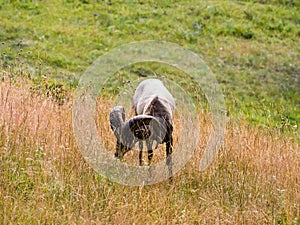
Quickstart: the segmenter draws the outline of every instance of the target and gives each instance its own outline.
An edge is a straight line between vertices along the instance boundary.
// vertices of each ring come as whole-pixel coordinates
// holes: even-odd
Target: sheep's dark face
[[[113,131],[116,137],[117,141],[115,155],[116,158],[121,159],[123,158],[125,154],[133,148],[136,142],[140,140],[146,140],[150,139],[150,142],[154,140],[158,143],[162,143],[165,138],[167,130],[163,119],[158,119],[152,116],[148,115],[140,115],[136,116],[125,122],[125,109],[121,106],[116,106],[111,110],[110,115],[110,124]]]
[[[134,130],[131,131],[133,132],[135,137],[141,140],[145,140],[149,138],[151,135],[151,129],[149,125],[144,125],[140,127],[139,127]]]

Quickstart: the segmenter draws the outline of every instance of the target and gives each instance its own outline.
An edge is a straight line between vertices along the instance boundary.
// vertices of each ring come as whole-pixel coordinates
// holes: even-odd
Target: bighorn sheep
[[[138,86],[133,97],[133,105],[136,115],[125,123],[125,111],[123,106],[117,106],[112,109],[110,113],[110,121],[111,127],[117,139],[115,157],[122,159],[125,154],[126,153],[133,148],[136,143],[139,142],[139,162],[142,166],[142,160],[143,140],[146,140],[149,164],[150,164],[153,156],[153,142],[156,142],[154,149],[157,148],[158,144],[166,143],[166,154],[167,158],[172,152],[173,144],[172,130],[173,132],[173,117],[175,106],[175,100],[160,80],[156,79],[148,79],[141,82]]]

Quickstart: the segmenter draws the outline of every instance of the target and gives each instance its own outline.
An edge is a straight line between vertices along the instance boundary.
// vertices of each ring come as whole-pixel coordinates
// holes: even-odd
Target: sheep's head
[[[135,143],[139,140],[146,140],[150,138],[157,141],[161,143],[166,133],[166,129],[164,125],[158,121],[155,117],[147,115],[140,115],[136,116],[125,122],[125,112],[124,107],[120,106],[116,106],[111,110],[110,115],[110,124],[113,131],[117,139],[115,158],[122,159],[125,154],[134,147]]]

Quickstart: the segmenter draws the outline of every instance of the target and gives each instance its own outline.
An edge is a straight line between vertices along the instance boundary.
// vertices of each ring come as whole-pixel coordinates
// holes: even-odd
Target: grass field
[[[0,170],[0,224],[202,224],[300,224],[300,159],[299,136],[300,109],[300,5],[298,1],[288,0],[226,1],[148,1],[122,2],[85,0],[81,1],[46,0],[36,1],[15,1],[5,0],[0,3],[0,60]],[[109,126],[108,116],[114,97],[127,80],[137,78],[141,75],[166,77],[181,86],[194,100],[199,113],[201,132],[195,157],[175,176],[173,185],[167,182],[150,186],[136,187],[122,186],[98,175],[84,160],[74,140],[72,129],[72,97],[79,79],[86,67],[103,54],[120,45],[135,41],[152,39],[170,41],[181,45],[199,54],[216,75],[224,94],[227,112],[227,129],[224,145],[214,163],[204,172],[197,171],[200,156],[206,145],[211,127],[211,118],[202,92],[190,78],[181,72],[158,64],[138,64],[121,70],[105,88],[99,101],[98,131],[106,146],[113,154],[114,138]],[[160,148],[153,157],[163,158],[165,153]],[[125,160],[137,159],[136,152],[132,152]],[[179,131],[175,130],[175,137],[180,136]]]
[[[193,51],[201,56],[214,72],[222,86],[226,98],[228,111],[234,117],[241,115],[251,122],[267,128],[285,129],[291,133],[299,132],[299,87],[299,51],[300,23],[299,3],[295,1],[261,1],[262,4],[254,3],[260,1],[209,1],[200,3],[196,1],[189,2],[181,1],[168,2],[164,1],[159,3],[138,1],[129,3],[84,1],[25,1],[5,1],[0,5],[1,11],[0,34],[2,58],[7,73],[11,67],[20,72],[26,69],[29,76],[40,84],[45,79],[50,83],[63,82],[72,87],[76,86],[79,78],[88,65],[101,55],[117,46],[134,41],[145,40],[163,40],[177,43]]]

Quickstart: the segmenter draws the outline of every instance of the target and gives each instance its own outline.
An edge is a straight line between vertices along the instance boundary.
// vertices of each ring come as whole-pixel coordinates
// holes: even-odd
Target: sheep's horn
[[[125,120],[125,110],[123,106],[116,106],[111,110],[110,115],[110,124],[111,128],[113,131],[118,140],[120,141],[122,129],[123,124],[124,126]]]

